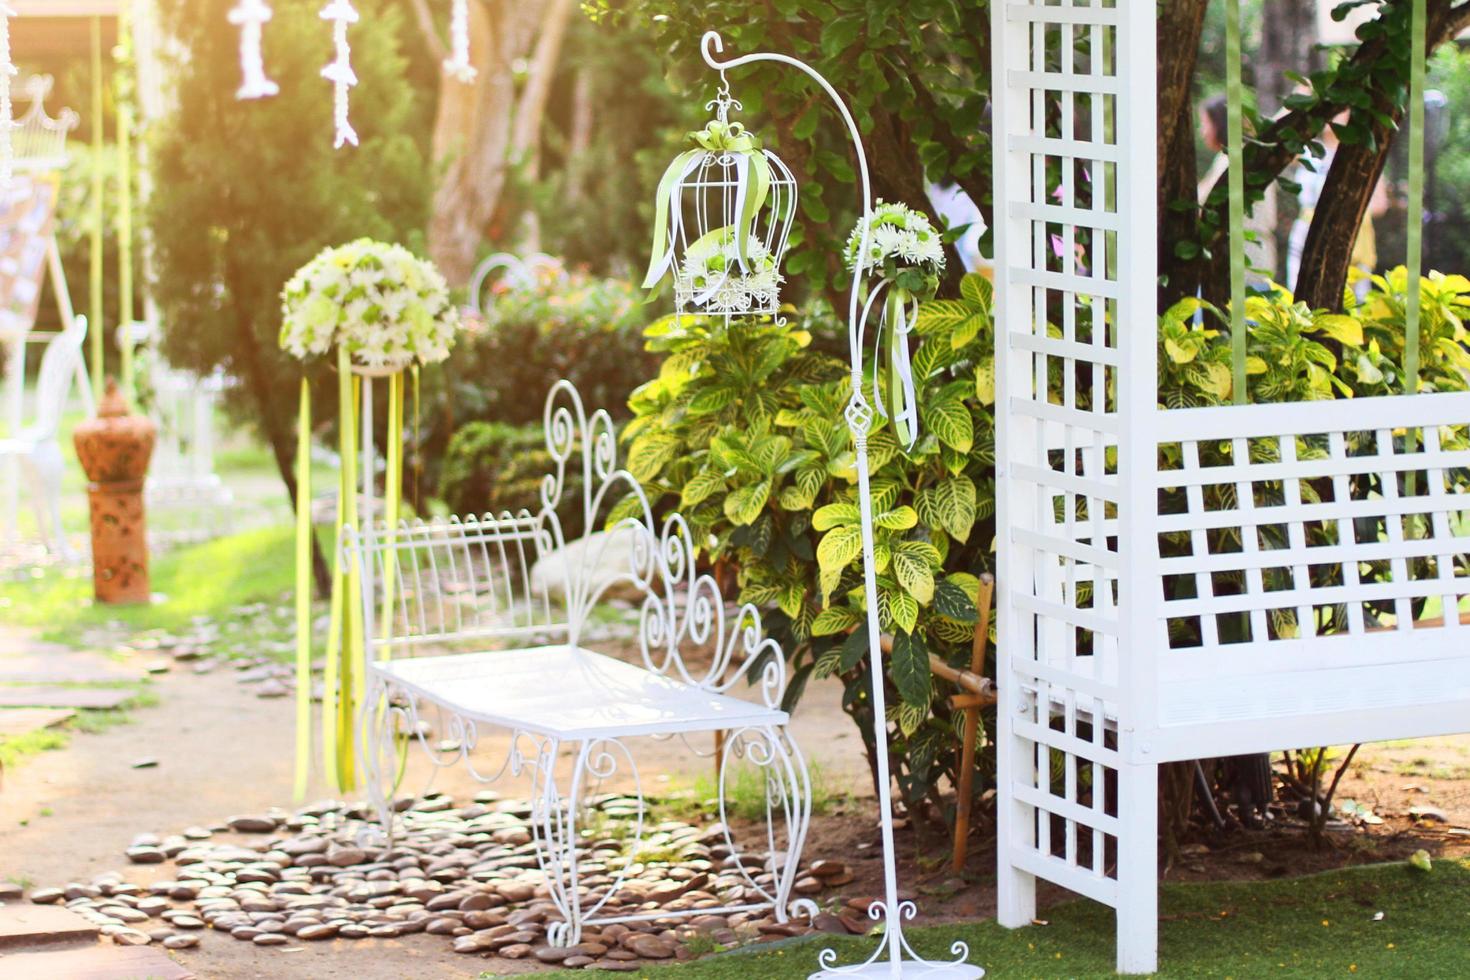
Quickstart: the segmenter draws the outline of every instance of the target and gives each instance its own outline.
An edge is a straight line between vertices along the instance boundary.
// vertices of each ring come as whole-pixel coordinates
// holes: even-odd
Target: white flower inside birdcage
[[[683,152],[670,165],[659,185],[653,251],[644,287],[655,288],[667,275],[673,279],[676,306],[680,311],[724,315],[776,315],[780,304],[781,265],[795,212],[798,188],[788,167],[739,123],[727,121],[727,112],[740,104],[723,93],[710,104],[718,114],[704,129],[690,134],[694,147]]]

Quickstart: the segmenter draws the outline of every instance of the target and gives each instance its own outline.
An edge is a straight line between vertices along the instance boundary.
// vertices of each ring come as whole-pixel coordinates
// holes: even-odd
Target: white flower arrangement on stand
[[[282,291],[283,320],[278,343],[285,352],[304,362],[336,352],[340,451],[337,528],[359,525],[359,515],[372,518],[377,467],[373,443],[373,379],[386,379],[388,398],[384,512],[391,539],[401,505],[404,437],[404,374],[412,367],[415,387],[418,367],[447,359],[461,326],[460,312],[452,305],[446,281],[434,266],[401,246],[363,239],[322,251],[293,275]],[[340,549],[333,549],[333,592],[327,640],[321,734],[326,773],[334,786],[346,791],[356,786],[356,717],[365,697],[366,651],[360,595],[374,591],[374,570],[343,561]],[[311,402],[308,378],[302,376],[297,458],[297,751],[296,796],[303,797],[310,765],[312,625],[311,612]],[[393,590],[393,569],[384,569],[382,588],[387,602]],[[361,486],[357,482],[360,430]]]
[[[848,269],[876,280],[868,294],[862,316],[864,322],[881,297],[881,317],[875,338],[880,350],[885,326],[887,330],[888,404],[900,442],[908,449],[917,440],[918,418],[916,384],[912,371],[908,337],[914,325],[919,301],[933,297],[945,266],[944,241],[927,216],[900,203],[879,202],[866,219],[858,222],[848,239],[845,254]],[[890,414],[879,392],[878,372],[874,370],[874,399],[877,412],[886,417]]]
[[[377,370],[402,368],[411,363],[430,364],[446,360],[460,326],[460,314],[451,302],[447,283],[435,267],[401,246],[362,239],[323,251],[300,269],[283,289],[283,322],[280,334],[280,347],[300,360],[323,355],[336,346],[343,347],[355,366]]]

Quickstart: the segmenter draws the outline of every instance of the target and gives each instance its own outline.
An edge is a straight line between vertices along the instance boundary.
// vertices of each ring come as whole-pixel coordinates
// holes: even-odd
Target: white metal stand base
[[[954,980],[976,980],[984,976],[984,969],[968,964],[937,964],[920,961],[903,961],[896,966],[888,962],[877,962],[849,968],[835,968],[812,974],[809,980],[836,980],[840,978],[871,978],[875,980]]]

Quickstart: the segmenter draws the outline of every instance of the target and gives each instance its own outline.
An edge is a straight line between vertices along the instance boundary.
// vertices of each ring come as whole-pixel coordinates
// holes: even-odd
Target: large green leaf
[[[874,516],[874,527],[892,530],[906,530],[915,526],[918,521],[918,515],[912,507],[905,505]]]
[[[926,707],[929,703],[932,690],[931,675],[928,654],[923,638],[909,631],[900,631],[894,633],[891,656],[890,675],[903,701],[917,706]]]
[[[634,441],[628,456],[628,467],[631,474],[640,481],[651,481],[656,478],[666,463],[673,459],[681,447],[681,440],[674,435],[657,432],[648,432]]]
[[[841,525],[851,525],[859,523],[861,519],[859,507],[852,503],[840,502],[827,505],[817,510],[812,517],[812,528],[820,532],[824,532]]]
[[[892,559],[894,573],[902,587],[922,605],[926,605],[932,600],[935,587],[933,571],[940,563],[940,557],[936,548],[927,542],[905,541],[895,546]]]
[[[921,305],[915,321],[915,328],[920,335],[952,330],[975,314],[975,310],[965,302],[957,300],[932,300]]]
[[[846,567],[862,552],[862,530],[856,526],[841,526],[830,531],[822,538],[817,550],[817,555],[824,601],[831,594]]]
[[[924,427],[935,434],[941,442],[960,453],[968,453],[973,446],[974,438],[973,422],[968,408],[960,398],[945,397],[922,406],[921,413]]]
[[[886,620],[886,624],[889,628],[911,632],[916,627],[919,611],[918,601],[907,592],[896,589],[880,589],[880,620]]]
[[[992,306],[993,298],[993,287],[991,282],[983,275],[979,273],[968,273],[961,279],[960,290],[961,296],[965,301],[984,313],[988,316]]]
[[[699,504],[725,487],[724,475],[706,466],[686,483],[681,492],[681,506],[688,507]]]
[[[818,614],[811,627],[812,635],[820,637],[849,631],[858,625],[862,620],[861,614],[850,606],[842,605],[833,605]]]
[[[940,526],[961,543],[967,540],[976,518],[976,490],[972,481],[965,475],[950,477],[933,488],[934,511]]]
[[[934,593],[934,609],[943,617],[961,623],[974,623],[978,617],[975,603],[961,586],[950,580],[943,580],[936,583]]]
[[[738,488],[726,497],[723,508],[725,515],[737,526],[750,525],[759,516],[770,496],[772,485],[770,480],[761,480],[754,483]]]

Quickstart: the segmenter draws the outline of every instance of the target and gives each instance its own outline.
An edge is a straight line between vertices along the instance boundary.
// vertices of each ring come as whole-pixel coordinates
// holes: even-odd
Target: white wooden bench
[[[688,526],[677,514],[658,521],[636,480],[617,467],[615,432],[605,411],[587,415],[574,388],[561,381],[548,398],[545,419],[553,470],[544,481],[539,510],[344,530],[345,557],[363,563],[365,635],[372,637],[360,746],[371,800],[391,838],[401,739],[412,736],[436,766],[463,764],[479,780],[529,774],[538,860],[564,921],[548,932],[554,944],[574,945],[586,924],[771,908],[779,920],[816,908],[791,894],[810,815],[810,782],[803,757],[786,730],[789,715],[778,706],[785,686],[785,661],[777,644],[764,636],[755,607],[727,608],[712,577],[699,572]],[[735,758],[760,767],[765,777],[768,831],[763,842],[779,862],[769,882],[744,867],[745,894],[719,908],[613,914],[602,911],[618,892],[626,867],[606,886],[590,890],[579,882],[585,802],[603,780],[630,786],[639,803],[631,840],[642,840],[645,808],[635,749],[642,739],[724,732],[718,815],[726,825],[726,774]],[[601,596],[614,587],[638,595],[637,656],[631,661],[588,648],[587,622]],[[637,511],[581,550],[584,562],[553,561],[553,575],[532,575],[533,566],[564,548],[560,506],[578,507],[584,528],[602,528],[612,507],[631,494]],[[508,750],[488,765],[474,753],[482,732],[509,732]],[[434,709],[441,720],[434,742],[420,734],[419,721]],[[600,553],[625,556],[610,573]],[[441,737],[458,745],[452,752],[438,752]]]

